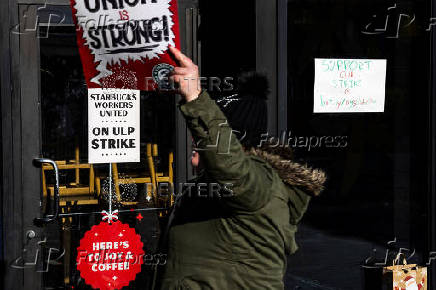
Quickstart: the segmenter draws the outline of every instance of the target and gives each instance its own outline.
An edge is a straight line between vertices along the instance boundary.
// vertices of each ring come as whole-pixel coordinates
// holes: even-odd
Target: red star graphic
[[[140,214],[142,213],[139,213],[136,218],[141,222],[143,218],[144,217]]]

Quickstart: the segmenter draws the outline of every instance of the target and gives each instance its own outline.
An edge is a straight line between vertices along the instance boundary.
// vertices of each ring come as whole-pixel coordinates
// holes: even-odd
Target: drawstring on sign
[[[115,211],[111,213],[106,211],[102,211],[103,218],[102,219],[103,221],[108,220],[106,221],[110,223],[116,220],[118,220],[118,210],[115,210]]]

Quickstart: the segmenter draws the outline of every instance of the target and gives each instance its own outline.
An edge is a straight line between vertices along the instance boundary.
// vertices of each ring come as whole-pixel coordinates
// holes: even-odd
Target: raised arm
[[[233,196],[224,201],[231,207],[238,210],[253,211],[258,209],[267,203],[270,197],[270,189],[275,177],[273,169],[265,162],[258,158],[247,156],[228,123],[226,118],[220,109],[205,91],[201,93],[199,82],[198,67],[179,51],[173,48],[171,50],[180,65],[174,72],[171,77],[173,81],[179,84],[180,92],[184,97],[180,107],[182,113],[197,145],[197,150],[208,174],[213,180],[221,184],[232,184]]]

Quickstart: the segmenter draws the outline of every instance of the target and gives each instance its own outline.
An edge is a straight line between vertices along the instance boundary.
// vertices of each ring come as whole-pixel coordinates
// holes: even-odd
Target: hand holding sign
[[[170,77],[170,80],[178,84],[180,93],[181,93],[187,102],[193,101],[198,97],[201,92],[201,87],[198,66],[193,63],[191,59],[182,53],[176,48],[170,46],[170,51],[177,62],[181,66],[175,68]]]

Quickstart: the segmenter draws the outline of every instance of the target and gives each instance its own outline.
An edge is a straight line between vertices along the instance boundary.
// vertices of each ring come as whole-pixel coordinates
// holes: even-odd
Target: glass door
[[[175,96],[142,92],[140,97],[141,113],[140,125],[141,131],[141,163],[112,164],[112,175],[109,179],[109,164],[95,165],[88,163],[87,91],[76,41],[76,30],[72,21],[71,10],[68,5],[51,6],[21,5],[19,11],[31,21],[38,21],[37,30],[19,33],[20,46],[21,119],[21,142],[27,153],[23,157],[22,165],[29,174],[23,177],[23,200],[25,217],[22,228],[26,231],[26,240],[23,246],[23,254],[10,263],[10,270],[23,275],[24,289],[91,289],[82,278],[76,266],[77,249],[85,232],[102,221],[101,210],[108,210],[109,188],[112,187],[112,208],[119,210],[119,220],[135,230],[144,245],[145,256],[141,271],[129,285],[130,289],[147,289],[151,287],[153,266],[165,264],[165,255],[157,250],[161,223],[173,201],[175,137],[173,133],[175,124]]]

